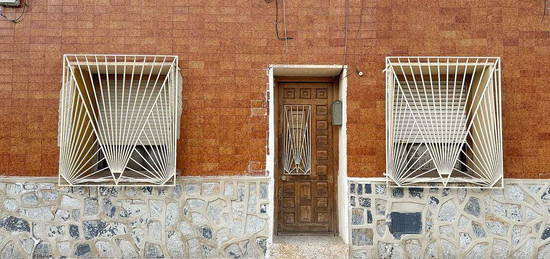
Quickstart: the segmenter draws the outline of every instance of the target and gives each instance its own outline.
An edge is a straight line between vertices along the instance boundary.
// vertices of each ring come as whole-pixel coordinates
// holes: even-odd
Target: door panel
[[[333,233],[335,219],[334,206],[334,184],[333,141],[330,108],[332,100],[332,83],[306,83],[278,83],[278,101],[278,166],[276,174],[277,204],[277,233]],[[309,123],[297,123],[301,126],[289,122],[292,118],[307,118]],[[302,148],[296,148],[298,143],[304,143],[303,139],[309,139],[308,144]],[[304,168],[306,170],[289,170],[292,166]],[[289,151],[289,146],[294,148],[300,151]],[[310,167],[308,168],[306,158],[310,159]],[[301,107],[300,111],[295,107]],[[304,117],[308,113],[310,117]]]

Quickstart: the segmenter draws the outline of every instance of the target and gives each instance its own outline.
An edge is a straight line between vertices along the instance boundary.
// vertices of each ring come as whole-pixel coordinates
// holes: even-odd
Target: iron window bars
[[[179,71],[177,56],[119,55],[98,55],[75,54],[63,56],[64,64],[60,101],[59,140],[60,153],[59,168],[59,185],[174,185],[176,173],[176,142],[179,137],[179,121],[181,113],[181,75]]]
[[[284,105],[284,109],[283,113],[284,119],[284,140],[283,163],[284,174],[289,175],[311,175],[311,137],[310,133],[311,107],[310,105]]]
[[[501,79],[500,58],[496,57],[386,57],[386,179],[391,186],[440,187],[502,187],[503,182],[502,113],[501,100]]]

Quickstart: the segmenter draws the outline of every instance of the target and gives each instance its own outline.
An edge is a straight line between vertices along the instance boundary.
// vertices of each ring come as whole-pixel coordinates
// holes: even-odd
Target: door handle
[[[287,176],[286,175],[282,175],[281,178],[282,181],[286,181],[287,180]]]

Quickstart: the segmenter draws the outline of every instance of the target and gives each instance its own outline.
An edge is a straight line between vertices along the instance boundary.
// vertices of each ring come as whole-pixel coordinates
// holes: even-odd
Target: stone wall
[[[384,182],[369,182],[367,177],[365,181],[349,181],[350,201],[349,213],[351,256],[357,258],[485,258],[490,255],[494,258],[550,258],[550,181],[507,180],[503,189],[484,190],[480,189],[455,189],[387,188]]]
[[[57,257],[122,257],[126,258],[189,257],[261,257],[266,253],[269,233],[268,200],[268,177],[223,177],[217,178],[182,178],[175,187],[152,188],[148,187],[57,187],[53,179],[0,179],[0,258]]]

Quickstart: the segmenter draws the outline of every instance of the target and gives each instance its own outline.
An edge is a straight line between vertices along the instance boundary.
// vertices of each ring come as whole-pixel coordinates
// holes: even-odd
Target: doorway
[[[278,235],[293,234],[337,234],[338,215],[336,206],[337,194],[338,142],[337,126],[332,126],[332,116],[331,105],[338,95],[338,79],[331,77],[280,77],[275,79],[276,88],[276,107],[275,122],[276,126],[275,165],[275,228]]]

